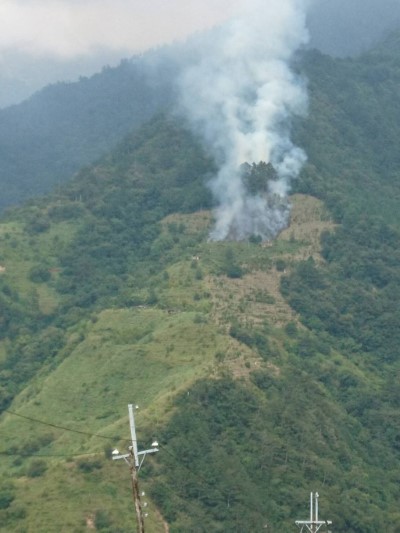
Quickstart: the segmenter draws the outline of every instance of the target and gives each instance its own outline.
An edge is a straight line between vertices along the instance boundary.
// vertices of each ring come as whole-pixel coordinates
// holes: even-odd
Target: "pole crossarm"
[[[139,452],[138,451],[138,456],[139,456],[143,455],[142,459],[140,462],[138,467],[138,471],[140,471],[140,469],[144,461],[147,454],[155,453],[159,451],[159,449],[157,448],[153,448],[151,449],[146,450]]]
[[[308,531],[311,533],[317,533],[323,527],[331,525],[333,521],[327,520],[319,520],[318,511],[319,513],[318,505],[318,501],[319,495],[316,491],[316,493],[310,493],[310,520],[299,520],[295,521],[296,526],[298,526],[300,530],[300,533],[303,533],[304,531]]]
[[[113,455],[112,460],[126,459],[132,456],[130,455],[132,454],[121,454],[119,455]]]
[[[160,450],[157,448],[151,448],[153,449],[149,449],[142,451],[138,452],[138,456],[144,455],[144,458],[147,454],[159,452],[158,451]],[[132,456],[131,455],[130,453],[126,453],[128,454],[123,454],[113,455],[112,460],[125,459],[126,459]]]
[[[148,449],[143,451],[138,452],[138,455],[144,455],[142,454],[146,455],[150,453],[155,453],[159,451],[159,449],[157,448],[150,448],[152,449]]]
[[[300,529],[300,533],[304,532],[304,528],[310,532],[311,533],[316,533],[320,530],[322,526],[327,525],[329,525],[329,521],[320,521],[316,522],[304,521],[296,521],[295,523]]]

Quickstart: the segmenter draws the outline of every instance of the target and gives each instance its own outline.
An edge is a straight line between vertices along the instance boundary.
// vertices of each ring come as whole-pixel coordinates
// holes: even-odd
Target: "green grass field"
[[[18,454],[1,458],[0,475],[12,488],[15,498],[8,508],[0,511],[3,520],[0,531],[53,532],[83,532],[91,529],[96,518],[110,524],[110,531],[134,531],[128,469],[124,463],[115,464],[105,457],[104,449],[113,445],[125,449],[129,435],[127,403],[139,404],[136,418],[140,445],[147,446],[173,413],[173,401],[176,395],[203,377],[217,377],[226,373],[245,380],[251,370],[267,365],[274,372],[279,372],[279,359],[285,356],[286,336],[282,328],[294,316],[279,295],[280,272],[276,270],[276,261],[283,257],[290,260],[304,253],[319,253],[312,246],[309,234],[294,223],[291,229],[296,238],[284,234],[271,246],[242,243],[208,243],[206,237],[211,217],[204,213],[169,218],[164,222],[165,234],[171,232],[171,224],[185,224],[184,238],[178,239],[169,252],[169,266],[151,280],[157,299],[153,305],[107,309],[81,321],[68,329],[68,341],[53,363],[45,366],[16,398],[9,409],[29,417],[76,430],[109,437],[105,439],[64,430],[5,413],[0,422],[2,450]],[[53,310],[58,302],[52,287],[53,280],[42,284],[29,281],[29,269],[41,257],[50,257],[54,240],[68,240],[75,229],[73,225],[57,224],[51,233],[28,239],[18,224],[0,226],[0,232],[12,232],[17,245],[4,246],[3,255],[10,281],[24,293],[36,289],[44,312]],[[256,352],[228,334],[233,319],[247,326],[261,324],[269,327],[271,343],[276,355],[273,363],[263,361]],[[42,458],[47,469],[35,478],[28,475],[34,459],[17,456],[33,449],[32,455],[61,456]],[[162,518],[152,504],[150,492],[148,528],[151,532],[165,531]],[[225,274],[227,260],[234,261],[243,269],[240,278],[231,278]],[[312,229],[325,228],[320,209],[308,210],[315,217],[307,222]],[[294,199],[298,211],[307,198],[299,196]],[[148,484],[146,470],[142,482],[145,490]],[[189,238],[192,247],[186,248]]]

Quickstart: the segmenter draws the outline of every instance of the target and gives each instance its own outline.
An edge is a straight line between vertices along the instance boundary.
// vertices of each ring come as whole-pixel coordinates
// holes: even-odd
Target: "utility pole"
[[[120,454],[116,448],[112,453],[112,460],[124,459],[130,468],[132,487],[132,492],[137,522],[137,533],[145,533],[144,524],[144,520],[141,503],[140,496],[138,478],[138,473],[147,454],[158,452],[158,444],[156,441],[152,443],[152,447],[153,448],[138,452],[134,414],[134,409],[132,404],[128,405],[129,420],[132,444],[129,448],[129,454]],[[141,461],[139,461],[139,456],[142,456]]]
[[[311,533],[317,533],[323,527],[331,525],[332,521],[319,520],[319,516],[318,501],[319,495],[317,491],[314,495],[311,491],[310,496],[310,520],[301,520],[294,522],[299,528],[301,533],[305,531],[309,531]],[[329,530],[327,533],[331,533]]]

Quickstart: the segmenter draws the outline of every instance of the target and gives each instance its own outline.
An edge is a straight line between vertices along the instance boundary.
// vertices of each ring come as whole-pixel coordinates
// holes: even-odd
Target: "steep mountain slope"
[[[396,133],[395,112],[397,98],[391,76],[376,85],[362,85],[377,63],[330,61],[316,54],[308,56],[307,70],[314,70],[310,121],[296,126],[296,137],[308,148],[309,162],[296,188],[290,227],[274,242],[212,243],[207,238],[212,222],[212,200],[206,184],[216,167],[191,134],[174,119],[160,115],[124,141],[96,165],[85,169],[53,194],[9,212],[0,225],[0,435],[0,531],[135,531],[128,468],[109,459],[112,445],[124,450],[130,440],[126,404],[139,403],[137,422],[141,448],[157,436],[161,453],[145,462],[139,476],[149,504],[148,531],[256,531],[264,528],[279,533],[294,529],[294,520],[306,517],[309,491],[319,490],[322,517],[333,520],[335,529],[355,533],[395,532],[399,530],[399,373],[398,340],[400,309],[398,304],[400,231],[395,202],[398,192],[394,144],[382,159],[380,137]],[[384,97],[373,133],[353,110],[376,110]],[[379,59],[395,75],[398,62],[394,48]],[[360,86],[371,88],[353,104],[349,98]]]
[[[141,447],[157,436],[161,453],[146,462],[139,476],[149,502],[148,531],[196,531],[254,531],[266,526],[275,533],[290,530],[295,519],[306,517],[308,492],[319,489],[323,516],[334,521],[337,530],[374,533],[382,523],[389,533],[399,528],[398,499],[398,359],[395,349],[383,354],[380,346],[359,338],[359,328],[370,330],[370,338],[378,337],[382,323],[359,309],[358,298],[373,298],[373,306],[391,317],[384,334],[388,346],[395,346],[400,314],[390,297],[398,289],[397,256],[400,240],[397,230],[351,211],[347,217],[346,189],[333,206],[342,213],[342,224],[334,221],[320,199],[300,194],[293,196],[292,224],[273,244],[208,242],[212,202],[205,185],[215,167],[192,137],[173,120],[159,116],[94,167],[83,170],[62,191],[9,213],[1,225],[1,290],[2,316],[0,373],[1,399],[0,531],[134,531],[133,512],[127,467],[109,461],[111,445],[125,450],[130,435],[125,406],[132,401],[140,404],[137,420]],[[370,264],[372,250],[374,265],[391,277],[389,285],[361,267]],[[310,163],[302,182],[307,187],[320,184]],[[343,294],[354,307],[344,310],[335,295]],[[353,231],[347,230],[346,219],[358,221]],[[358,260],[349,274],[350,258]]]
[[[124,137],[171,102],[171,84],[161,83],[161,67],[156,77],[151,67],[152,55],[151,51],[147,56],[124,61],[116,68],[105,67],[100,73],[73,83],[59,83],[47,87],[19,105],[0,110],[0,181],[3,187],[0,203],[1,208],[48,191],[62,183],[83,165],[92,163]]]
[[[383,217],[390,223],[398,225],[398,215],[399,184],[398,175],[399,162],[397,146],[399,115],[398,95],[399,63],[399,51],[394,34],[383,46],[355,60],[333,60],[316,52],[306,56],[304,71],[308,77],[310,94],[310,111],[308,120],[299,125],[297,131],[298,139],[307,152],[310,164],[298,188],[323,198],[335,212],[335,216],[341,218],[344,212],[357,214],[366,213]]]

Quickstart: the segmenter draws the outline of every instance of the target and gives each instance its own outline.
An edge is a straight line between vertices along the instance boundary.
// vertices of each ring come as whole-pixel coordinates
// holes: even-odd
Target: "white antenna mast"
[[[310,520],[299,520],[294,523],[299,527],[301,533],[305,532],[316,533],[322,528],[326,527],[332,524],[332,521],[319,520],[318,511],[318,501],[319,495],[317,491],[314,495],[311,491],[310,496]],[[329,530],[327,533],[331,533]]]

